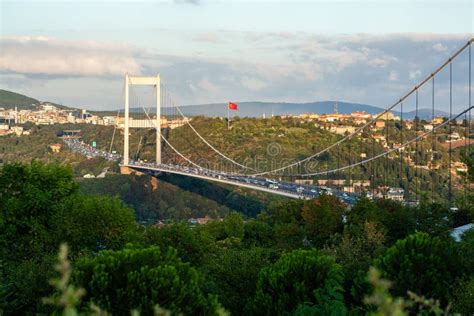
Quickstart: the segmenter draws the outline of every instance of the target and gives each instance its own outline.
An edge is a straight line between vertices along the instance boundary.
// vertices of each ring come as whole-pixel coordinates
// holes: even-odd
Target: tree
[[[370,289],[366,278],[367,272],[373,261],[377,257],[382,254],[385,249],[384,243],[385,241],[385,228],[377,222],[372,222],[366,221],[363,225],[357,224],[358,229],[349,229],[350,227],[346,226],[341,241],[325,250],[336,258],[336,262],[342,266],[345,277],[344,284],[344,288],[347,290],[346,295],[346,303],[350,304],[355,308],[361,308],[364,295],[368,293]]]
[[[447,237],[450,230],[452,226],[451,221],[451,215],[446,207],[440,204],[432,203],[433,204],[423,203],[413,210],[415,214],[416,222],[416,230],[427,233],[434,236],[440,236]]]
[[[203,229],[208,231],[210,235],[214,237],[217,240],[224,240],[230,238],[235,238],[241,240],[244,235],[244,224],[243,220],[242,215],[236,212],[232,212],[225,217],[221,222],[217,221],[213,221],[204,226]]]
[[[163,227],[148,227],[145,232],[145,244],[150,245],[159,246],[160,248],[165,249],[170,246],[177,250],[179,257],[183,259],[183,261],[192,263],[194,265],[200,265],[205,255],[212,251],[213,241],[211,237],[200,229],[191,228],[187,223],[182,222],[180,223],[175,223],[171,225]]]
[[[56,164],[45,164],[34,161],[30,164],[6,164],[0,170],[0,271],[1,282],[0,308],[8,315],[37,314],[45,311],[40,303],[41,297],[47,295],[49,290],[45,285],[48,279],[49,267],[54,257],[52,253],[56,248],[53,232],[54,228],[51,219],[57,207],[66,199],[77,192],[78,187],[73,178],[72,170],[68,167],[60,166]]]
[[[55,229],[55,237],[58,242],[66,242],[71,246],[71,250],[75,253],[83,251],[96,253],[100,250],[107,249],[118,249],[124,246],[127,241],[132,237],[136,227],[133,210],[123,204],[119,199],[105,196],[90,196],[76,195],[63,202],[58,208],[51,221]]]
[[[345,205],[336,197],[328,195],[320,195],[318,198],[305,202],[302,212],[302,217],[305,224],[305,230],[309,239],[316,245],[320,246],[324,244],[330,237],[336,233],[342,232],[343,226],[343,216],[345,209]]]
[[[305,236],[303,226],[302,209],[305,202],[301,200],[286,200],[270,204],[267,210],[263,213],[259,215],[259,220],[260,219],[268,223],[273,227],[275,239],[277,246],[281,248],[290,249],[298,248],[303,246],[303,241]]]
[[[347,214],[347,226],[363,226],[367,221],[372,222],[380,222],[379,217],[380,211],[376,203],[372,200],[371,200],[366,197],[360,197],[357,201]]]
[[[51,218],[57,205],[77,191],[78,185],[73,179],[73,174],[71,168],[52,164],[45,165],[34,160],[30,165],[16,163],[4,165],[0,172],[0,221],[0,255],[5,260],[19,260],[41,257],[45,251],[55,250],[57,246],[52,244],[51,235]]]
[[[234,315],[245,315],[250,311],[251,305],[255,291],[259,273],[263,267],[267,266],[276,260],[277,256],[277,252],[268,248],[256,248],[246,249],[221,249],[217,254],[208,256],[206,261],[202,268],[206,276],[206,280],[211,281],[211,285],[225,309],[230,311]]]
[[[262,270],[259,275],[254,304],[254,313],[260,315],[289,314],[302,307],[303,304],[316,308],[321,315],[342,315],[346,312],[343,300],[343,290],[342,286],[343,276],[341,267],[331,257],[326,256],[315,250],[295,250],[283,256],[274,264]]]
[[[302,200],[292,200],[288,201],[286,200],[270,204],[265,213],[266,216],[269,223],[275,225],[275,224],[290,223],[301,223],[303,220],[301,216],[301,213],[304,203]]]
[[[216,315],[219,307],[217,300],[214,296],[206,295],[203,291],[203,277],[187,263],[182,262],[175,249],[169,248],[165,252],[155,246],[147,248],[128,248],[118,251],[109,250],[100,252],[98,256],[93,258],[84,258],[78,261],[76,267],[74,275],[74,281],[77,286],[85,289],[87,293],[84,298],[85,304],[93,302],[102,308],[113,314],[126,314],[135,309],[139,310],[142,315],[152,315],[154,306],[158,305],[168,309],[175,313],[207,315]]]
[[[448,302],[450,295],[451,287],[455,279],[459,274],[460,265],[456,252],[454,241],[449,239],[445,240],[437,237],[432,237],[425,233],[416,233],[396,242],[396,244],[388,249],[384,254],[375,261],[375,265],[379,268],[383,276],[394,282],[393,291],[395,295],[402,296],[407,294],[407,290],[424,296],[437,299],[444,303]]]
[[[386,237],[388,244],[392,244],[398,240],[404,238],[410,234],[414,233],[416,228],[416,222],[413,210],[409,207],[395,201],[387,199],[376,200],[378,208],[380,221],[387,230],[386,233]]]
[[[273,247],[274,239],[274,233],[273,229],[270,225],[265,222],[253,219],[245,223],[244,228],[244,236],[243,241],[246,246]]]

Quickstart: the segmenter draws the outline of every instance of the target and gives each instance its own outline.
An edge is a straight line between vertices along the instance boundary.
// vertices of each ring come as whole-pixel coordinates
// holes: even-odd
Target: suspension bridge
[[[418,202],[423,194],[430,193],[426,198],[434,200],[436,194],[452,208],[455,193],[462,192],[466,195],[471,188],[468,177],[461,177],[456,173],[454,159],[459,160],[461,149],[466,155],[471,155],[472,65],[472,46],[474,39],[470,39],[448,57],[435,69],[400,97],[364,123],[354,126],[353,130],[338,137],[336,141],[318,149],[306,157],[272,167],[259,168],[232,156],[232,152],[225,152],[194,126],[194,120],[187,117],[159,76],[147,77],[126,75],[124,89],[123,144],[122,171],[126,173],[133,171],[152,174],[167,173],[227,184],[294,198],[311,198],[324,193],[336,196],[348,204],[353,204],[361,193],[375,197],[382,187],[382,196],[386,196],[390,190],[398,190],[402,195],[404,201]],[[141,160],[138,154],[130,155],[130,134],[139,129],[154,130],[155,144],[154,159]],[[180,142],[200,142],[206,149],[206,155],[212,155],[222,163],[210,167],[208,162],[185,153]],[[429,104],[430,128],[424,128],[420,116],[420,105],[424,106],[424,114]],[[151,87],[151,97],[142,99],[138,90]],[[191,134],[179,134],[185,127],[195,137],[191,140],[186,138]],[[437,113],[442,110],[445,114],[443,120],[437,120]],[[463,135],[454,147],[454,135]],[[442,192],[434,184],[436,179],[441,182]],[[414,111],[414,119],[407,119],[408,113]],[[325,163],[321,164],[319,158],[329,156]],[[385,121],[384,127],[376,126],[379,121]],[[172,124],[179,121],[180,127],[173,128]],[[440,139],[444,140],[444,146],[440,146]],[[169,137],[170,133],[176,133],[174,138]],[[395,117],[400,119],[389,119],[390,114]],[[366,186],[356,186],[365,181]],[[365,153],[359,152],[362,145]],[[138,148],[143,141],[140,137]],[[347,154],[343,158],[342,149]],[[378,137],[373,137],[376,130]]]

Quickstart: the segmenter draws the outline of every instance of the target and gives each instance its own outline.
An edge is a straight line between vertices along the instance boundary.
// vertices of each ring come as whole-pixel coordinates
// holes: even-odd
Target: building
[[[381,120],[386,120],[384,121],[391,120],[396,120],[394,121],[400,120],[400,117],[395,115],[391,112],[387,112],[381,115],[379,114],[376,116],[380,115],[379,120],[380,119]]]
[[[431,124],[436,125],[442,124],[444,122],[444,118],[442,117],[436,117],[432,119]]]
[[[462,173],[466,173],[468,170],[468,168],[466,164],[462,162],[458,161],[454,162],[452,162],[451,165],[452,169],[456,171],[457,172]]]
[[[376,142],[385,142],[385,136],[381,134],[373,134],[372,137]]]
[[[425,131],[433,131],[434,128],[432,124],[425,124],[423,127]]]
[[[381,120],[377,120],[375,123],[375,128],[377,129],[381,129],[385,128],[385,121]]]
[[[334,132],[339,135],[345,135],[347,133],[351,134],[352,133],[355,131],[355,127],[353,126],[335,126],[334,128]],[[332,128],[331,131],[333,131]]]
[[[53,153],[57,153],[60,152],[61,148],[61,144],[53,144],[49,146],[51,150]]]
[[[11,129],[13,133],[17,136],[21,136],[22,135],[24,130],[22,126],[13,126]]]
[[[387,199],[389,199],[397,201],[404,201],[404,189],[400,188],[395,188],[391,187],[387,192]]]

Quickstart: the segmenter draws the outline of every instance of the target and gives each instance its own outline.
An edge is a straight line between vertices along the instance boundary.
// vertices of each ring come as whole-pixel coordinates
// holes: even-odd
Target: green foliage
[[[289,314],[295,311],[303,304],[309,305],[316,309],[319,314],[330,315],[344,315],[346,310],[343,301],[343,289],[342,287],[343,275],[341,267],[335,263],[333,258],[326,256],[315,250],[296,250],[283,256],[274,264],[262,270],[259,275],[256,292],[254,306],[254,313],[260,315]]]
[[[363,307],[362,300],[369,290],[369,285],[366,279],[366,273],[376,257],[382,254],[385,249],[385,230],[382,225],[377,222],[373,222],[365,221],[363,224],[358,222],[356,226],[347,226],[340,240],[326,249],[327,252],[335,257],[337,262],[342,266],[345,277],[344,284],[344,288],[348,290],[346,293],[346,302],[356,309]]]
[[[407,291],[411,291],[428,297],[432,297],[446,303],[449,299],[453,280],[458,276],[460,267],[454,243],[451,239],[443,240],[437,237],[432,237],[425,233],[416,233],[402,240],[397,241],[395,245],[388,249],[381,257],[376,260],[376,266],[380,269],[383,276],[388,278],[394,282],[393,291],[394,294],[400,296],[406,295]]]
[[[391,244],[415,232],[416,228],[416,219],[413,214],[413,209],[398,202],[386,199],[376,201],[378,208],[378,219],[386,229],[386,234],[387,242]]]
[[[343,226],[343,217],[346,207],[338,198],[328,195],[323,195],[315,199],[305,202],[302,212],[302,217],[304,221],[307,237],[315,246],[321,246],[336,233],[342,232]]]
[[[360,197],[357,201],[353,207],[347,213],[347,228],[351,229],[355,229],[360,228],[360,225],[364,225],[367,222],[380,222],[379,216],[380,211],[379,207],[375,201],[371,200],[366,197]]]
[[[212,283],[208,286],[213,288],[223,306],[234,315],[242,315],[247,314],[250,310],[255,291],[259,273],[262,268],[267,266],[276,259],[277,253],[270,248],[252,248],[248,249],[222,249],[214,255],[209,255],[202,269],[205,273],[206,279]]]
[[[454,287],[453,300],[453,310],[458,313],[462,315],[474,315],[474,276],[471,275],[471,277],[466,279],[459,279],[456,283]]]
[[[169,219],[178,220],[188,219],[194,217],[203,217],[208,216],[213,218],[222,217],[229,213],[229,208],[214,201],[194,193],[183,190],[172,184],[159,180],[150,176],[120,175],[111,175],[101,179],[85,180],[80,182],[82,192],[86,194],[117,196],[134,209],[138,223],[155,223],[159,220]]]
[[[428,233],[434,236],[442,236],[447,237],[450,229],[452,226],[451,219],[451,215],[448,208],[440,204],[428,204],[424,203],[415,209],[416,225],[416,230],[419,231]]]
[[[374,289],[372,294],[364,299],[364,302],[369,305],[376,307],[376,310],[369,315],[376,316],[404,316],[409,314],[405,310],[407,303],[401,298],[393,298],[389,291],[391,284],[389,281],[380,278],[380,273],[374,268],[369,269],[369,280]]]
[[[67,257],[68,255],[68,248],[66,244],[62,244],[58,256],[58,262],[54,269],[60,274],[60,278],[53,278],[50,282],[57,292],[50,297],[42,299],[44,303],[52,305],[61,309],[64,316],[74,316],[78,315],[76,308],[80,302],[81,298],[85,293],[84,289],[80,288],[76,289],[73,285],[70,284],[70,280],[72,271],[70,262]]]
[[[461,241],[458,246],[458,256],[460,260],[460,266],[462,271],[468,276],[474,276],[474,229],[472,228],[465,232],[462,236]]]
[[[271,224],[275,225],[277,224],[300,223],[303,221],[301,214],[303,208],[304,202],[303,200],[291,200],[289,201],[281,201],[270,204],[266,211],[266,215],[265,219]]]
[[[132,209],[126,206],[118,199],[105,196],[100,197],[96,196],[92,196],[76,195],[66,200],[59,206],[57,211],[51,219],[53,226],[55,227],[56,239],[71,245],[74,253],[81,251],[86,251],[95,253],[102,249],[118,249],[124,246],[136,229],[136,225]]]
[[[28,165],[6,164],[0,172],[0,309],[5,315],[50,314],[58,308],[64,310],[78,303],[76,292],[70,289],[65,254],[61,254],[61,278],[55,281],[56,294],[46,284],[54,275],[50,268],[55,258],[57,246],[65,240],[70,244],[75,271],[73,279],[75,288],[83,288],[87,291],[80,312],[105,315],[105,310],[114,314],[129,314],[133,309],[145,315],[177,313],[187,314],[222,314],[218,300],[234,314],[359,315],[372,311],[377,315],[391,315],[395,313],[448,314],[440,306],[452,303],[453,311],[472,315],[474,260],[474,230],[465,233],[460,243],[454,243],[447,235],[453,224],[467,214],[452,213],[439,205],[422,204],[418,207],[411,207],[392,201],[362,199],[349,210],[332,196],[324,195],[312,200],[275,200],[257,218],[244,220],[242,214],[231,212],[221,220],[215,219],[204,225],[191,225],[187,222],[167,222],[158,226],[136,226],[132,210],[113,196],[129,199],[138,214],[154,213],[150,218],[174,215],[176,219],[210,213],[218,217],[229,212],[229,208],[213,209],[213,202],[149,177],[110,177],[94,182],[83,181],[80,194],[70,168],[34,162]],[[376,278],[367,279],[367,269],[375,262],[384,277],[393,280],[392,294],[405,298],[394,298],[388,291],[388,285]],[[363,296],[370,292],[371,284],[377,288],[369,307],[362,304]],[[41,297],[49,297],[51,305],[41,304]],[[322,251],[314,250],[314,246],[322,247]],[[215,194],[209,185],[208,194]],[[146,202],[136,204],[142,197]],[[130,242],[135,246],[123,247]]]
[[[27,96],[10,91],[0,89],[0,107],[10,109],[14,109],[16,105],[18,110],[25,109],[33,109],[39,102],[38,100],[28,97]]]
[[[15,263],[10,263],[2,262],[0,287],[3,289],[0,292],[0,311],[3,311],[3,315],[24,315],[50,312],[50,308],[42,305],[41,298],[50,295],[50,290],[47,284],[48,280],[53,276],[51,268],[56,259],[53,254],[45,253],[38,257],[19,261]]]
[[[176,249],[180,258],[195,265],[199,265],[202,261],[204,256],[208,254],[212,251],[213,243],[213,239],[201,229],[191,228],[187,223],[181,222],[183,223],[176,223],[162,227],[147,227],[144,234],[145,236],[145,244],[150,245],[158,246],[162,249],[165,249],[170,246]]]
[[[244,228],[244,233],[243,242],[245,246],[250,247],[254,246],[270,248],[274,245],[274,232],[272,227],[267,223],[259,220],[251,219],[245,223]]]
[[[202,291],[203,277],[187,263],[182,262],[174,249],[170,248],[165,251],[153,246],[148,248],[128,248],[118,251],[101,251],[97,257],[91,258],[83,258],[77,262],[74,278],[76,284],[86,289],[85,302],[93,302],[102,308],[114,314],[123,314],[136,309],[143,315],[152,315],[155,304],[170,310],[174,313],[216,315],[219,305],[215,297],[207,295]]]
[[[228,215],[221,221],[213,221],[209,223],[204,227],[202,229],[206,230],[214,239],[218,241],[222,241],[231,238],[242,240],[244,233],[244,224],[243,219],[241,214],[233,212]]]
[[[198,179],[173,175],[165,173],[159,176],[159,179],[172,184],[182,189],[183,190],[191,192],[234,210],[247,216],[255,217],[260,211],[264,209],[264,202],[281,199],[269,194],[260,193],[255,191],[229,187],[225,185],[217,185],[210,182]]]
[[[16,260],[41,256],[45,250],[49,250],[51,245],[49,230],[51,226],[50,220],[56,208],[63,200],[76,192],[78,187],[74,181],[71,169],[54,165],[47,165],[34,161],[30,165],[14,164],[5,164],[0,172],[0,216],[0,240],[2,252],[0,257],[10,260]]]

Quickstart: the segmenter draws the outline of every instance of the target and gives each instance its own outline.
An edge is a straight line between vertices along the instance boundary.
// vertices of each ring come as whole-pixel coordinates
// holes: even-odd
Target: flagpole
[[[227,107],[228,117],[228,130],[230,130],[230,106],[228,103]]]

